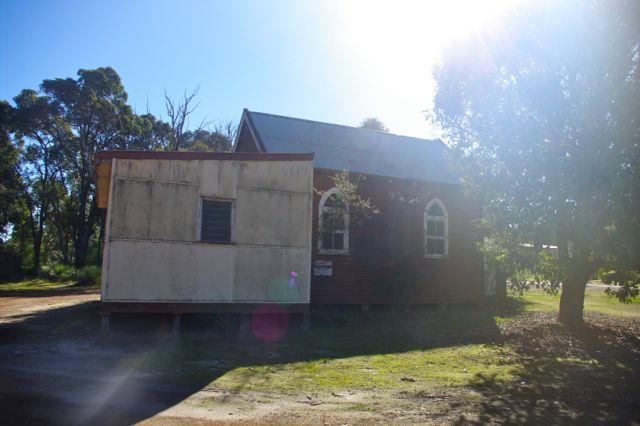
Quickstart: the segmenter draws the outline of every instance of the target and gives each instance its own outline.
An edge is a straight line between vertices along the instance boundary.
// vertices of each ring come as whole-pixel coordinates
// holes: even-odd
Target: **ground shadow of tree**
[[[480,405],[479,424],[493,423],[564,424],[626,424],[640,421],[640,377],[637,366],[640,359],[640,323],[635,319],[615,318],[588,313],[584,327],[568,329],[557,322],[555,313],[535,313],[516,317],[502,325],[502,336],[523,361],[524,367],[520,376],[515,382],[508,385],[499,385],[493,382],[492,377],[479,376],[474,386],[484,397]]]
[[[121,315],[113,318],[113,333],[107,341],[100,340],[98,306],[95,302],[71,308],[54,309],[25,318],[19,323],[0,327],[0,412],[11,413],[7,423],[74,423],[131,424],[151,417],[177,404],[202,389],[227,372],[240,367],[272,365],[276,368],[283,363],[377,354],[385,354],[477,343],[508,344],[525,359],[525,372],[512,386],[497,385],[490,376],[478,375],[473,387],[484,397],[479,404],[479,422],[504,422],[621,421],[634,418],[636,387],[637,377],[617,364],[627,362],[630,353],[637,357],[638,342],[621,330],[612,347],[610,327],[595,328],[569,341],[581,351],[567,353],[558,342],[547,341],[550,327],[553,335],[565,336],[550,315],[520,315],[526,302],[518,302],[499,312],[506,320],[496,323],[494,310],[461,308],[443,311],[432,309],[387,309],[362,312],[358,309],[332,308],[314,312],[311,332],[292,331],[280,341],[268,343],[255,339],[239,319],[219,316],[189,316],[184,318],[182,338],[177,340],[170,337],[171,322],[169,317]],[[582,344],[597,363],[564,362],[557,357],[571,358],[583,353]],[[540,346],[557,352],[535,352]],[[244,392],[241,383],[232,392]],[[514,321],[511,326],[504,327],[503,321]],[[249,372],[245,381],[253,380]]]

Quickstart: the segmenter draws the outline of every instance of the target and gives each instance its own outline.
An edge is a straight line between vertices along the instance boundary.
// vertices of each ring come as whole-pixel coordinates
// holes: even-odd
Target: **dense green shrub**
[[[41,267],[40,275],[44,278],[53,281],[72,281],[76,279],[77,272],[75,268],[71,266],[58,263],[50,263],[52,264],[47,264]]]
[[[94,265],[90,265],[82,268],[78,270],[77,274],[77,278],[78,284],[83,285],[92,285],[100,283],[101,275],[101,271],[99,267]]]
[[[78,269],[71,266],[58,263],[54,263],[50,264],[42,265],[40,275],[44,278],[53,281],[63,282],[70,281],[75,281],[81,285],[89,285],[98,284],[100,281],[101,272],[100,268],[94,265],[91,265]]]

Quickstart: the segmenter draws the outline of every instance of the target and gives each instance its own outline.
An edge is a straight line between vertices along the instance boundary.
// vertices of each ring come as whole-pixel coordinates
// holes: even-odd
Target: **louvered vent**
[[[227,243],[231,243],[231,220],[232,202],[220,201],[202,200],[201,240],[209,242]]]

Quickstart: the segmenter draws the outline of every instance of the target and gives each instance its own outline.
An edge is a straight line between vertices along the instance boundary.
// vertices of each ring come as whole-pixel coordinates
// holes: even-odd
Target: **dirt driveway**
[[[0,324],[14,323],[18,321],[22,321],[37,314],[42,314],[48,312],[53,313],[56,308],[79,306],[84,303],[100,300],[100,290],[92,289],[90,290],[78,290],[62,291],[58,290],[46,291],[32,291],[8,292],[0,293]]]

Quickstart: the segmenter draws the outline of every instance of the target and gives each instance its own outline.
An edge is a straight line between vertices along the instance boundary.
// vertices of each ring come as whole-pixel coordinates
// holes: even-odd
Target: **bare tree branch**
[[[166,115],[169,117],[169,122],[171,129],[169,151],[178,151],[182,146],[184,135],[188,128],[189,122],[189,117],[197,108],[201,102],[192,103],[199,93],[200,86],[197,86],[189,95],[185,89],[182,99],[174,100],[164,90]],[[205,122],[204,118],[199,129],[201,129]]]

